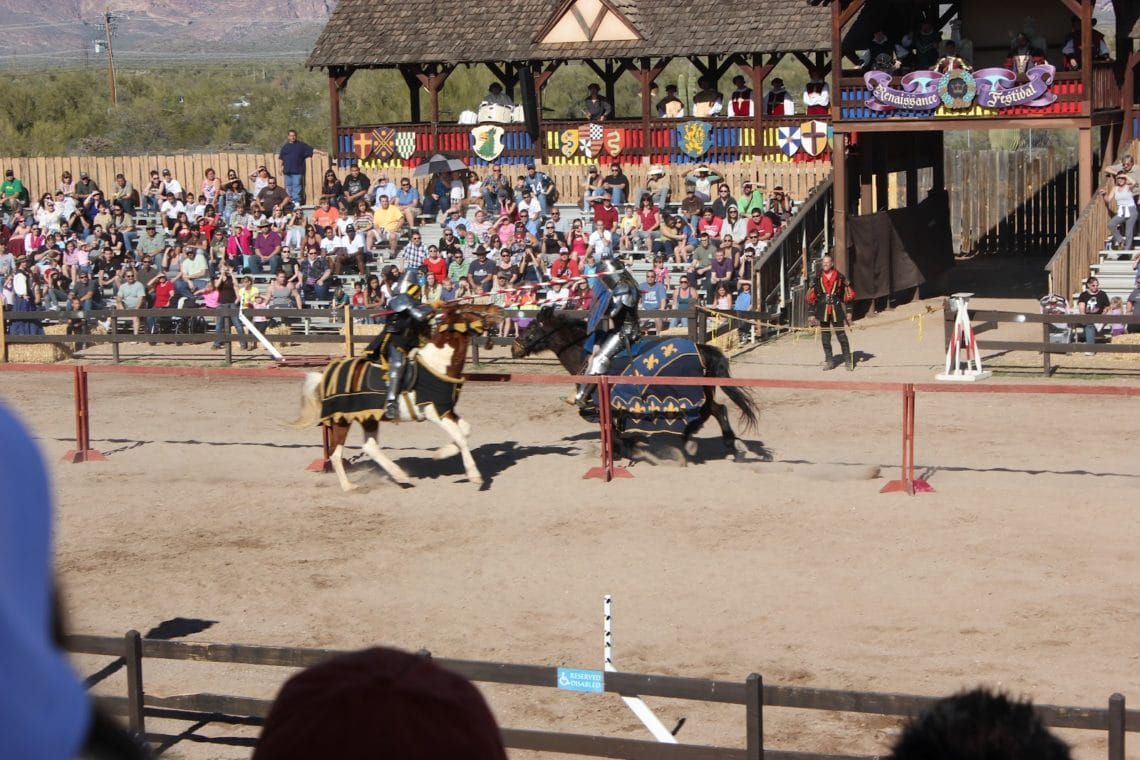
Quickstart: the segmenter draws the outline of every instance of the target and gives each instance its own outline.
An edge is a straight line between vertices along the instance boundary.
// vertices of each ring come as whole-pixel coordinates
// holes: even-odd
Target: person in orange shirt
[[[326,228],[333,227],[340,218],[340,214],[337,208],[331,206],[328,196],[321,198],[318,208],[314,210],[312,217],[313,222],[320,228],[322,234]]]

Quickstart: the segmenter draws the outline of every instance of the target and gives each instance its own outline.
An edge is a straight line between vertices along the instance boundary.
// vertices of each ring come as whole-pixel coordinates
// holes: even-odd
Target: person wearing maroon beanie
[[[253,754],[253,760],[285,760],[326,757],[342,760],[397,758],[401,760],[507,760],[498,726],[480,691],[466,678],[436,666],[429,657],[386,648],[374,648],[332,657],[291,677],[283,686],[271,708]]]

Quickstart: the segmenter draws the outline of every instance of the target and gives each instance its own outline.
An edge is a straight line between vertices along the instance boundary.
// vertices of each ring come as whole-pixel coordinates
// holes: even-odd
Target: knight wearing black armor
[[[420,302],[419,271],[407,270],[397,285],[398,292],[389,300],[387,307],[390,312],[386,318],[383,329],[369,345],[367,349],[368,356],[378,363],[382,357],[387,358],[388,370],[385,416],[390,419],[399,419],[398,401],[401,380],[408,353],[418,345],[419,327],[431,318],[433,311],[431,306]]]
[[[604,259],[599,265],[597,274],[599,281],[609,293],[609,299],[607,313],[614,327],[602,343],[600,350],[590,359],[585,375],[604,375],[614,356],[624,350],[629,350],[640,335],[640,321],[638,311],[640,292],[636,279],[620,260]],[[591,398],[594,384],[579,384],[575,401],[580,406],[587,406]],[[603,316],[600,309],[590,315],[590,327],[594,326]]]

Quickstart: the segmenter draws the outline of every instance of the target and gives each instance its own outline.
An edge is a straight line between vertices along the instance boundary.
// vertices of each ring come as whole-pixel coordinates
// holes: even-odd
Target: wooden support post
[[[932,156],[932,183],[931,192],[940,192],[945,190],[945,149],[944,132],[939,131],[933,134],[930,139],[933,141]]]
[[[874,155],[877,149],[876,140],[877,135],[869,132],[860,141],[859,146],[860,194],[859,199],[860,203],[859,210],[860,215],[868,215],[874,213],[873,180],[873,171]]]
[[[749,79],[753,93],[752,100],[752,111],[753,127],[755,134],[753,149],[753,155],[759,157],[763,154],[764,109],[763,88],[765,79],[781,58],[777,56],[771,56],[769,62],[764,65],[762,53],[752,53],[750,64],[740,63],[740,68],[744,75]]]
[[[124,646],[124,657],[126,665],[126,669],[128,700],[128,727],[131,734],[140,741],[145,741],[144,693],[142,667],[142,652],[141,637],[138,631],[132,630],[125,635]]]
[[[429,93],[431,113],[431,149],[433,153],[439,152],[439,93],[450,74],[454,70],[454,66],[449,64],[421,68],[416,77]]]
[[[875,212],[881,212],[886,211],[890,208],[889,175],[887,168],[885,145],[888,137],[898,139],[902,136],[883,134],[877,134],[875,151],[873,159],[873,168],[875,179]]]
[[[836,132],[835,137],[835,147],[832,153],[833,177],[833,238],[832,253],[835,266],[845,273],[849,272],[848,251],[846,231],[846,220],[849,203],[848,196],[848,165],[844,134]]]
[[[656,66],[652,66],[650,57],[640,58],[636,64],[631,60],[626,62],[626,67],[638,81],[640,93],[642,142],[643,146],[643,163],[648,164],[651,160],[652,149],[651,142],[651,119],[654,114],[654,106],[650,91],[656,78],[660,75],[663,67],[660,63]]]
[[[605,62],[605,73],[603,78],[604,82],[605,96],[608,101],[614,110],[611,116],[617,117],[616,104],[616,77],[614,73],[614,65],[612,60],[608,59]]]
[[[745,683],[746,711],[746,755],[749,760],[761,760],[764,756],[763,721],[763,679],[758,673],[752,673],[747,678]]]
[[[545,120],[543,114],[543,95],[546,84],[555,71],[562,65],[563,61],[552,61],[543,68],[534,72],[535,101],[538,120],[538,129],[540,137],[534,146],[536,158],[542,162],[546,161],[547,142],[542,138],[546,133]]]
[[[1093,189],[1093,176],[1094,166],[1092,146],[1092,128],[1081,128],[1079,131],[1078,162],[1079,175],[1078,180],[1078,209],[1084,209],[1092,199]]]
[[[346,67],[330,67],[328,76],[330,109],[331,155],[334,165],[341,152],[339,144],[339,131],[341,124],[340,108],[342,93],[354,69]]]
[[[405,65],[401,65],[399,70],[404,79],[409,91],[409,104],[410,118],[413,123],[419,123],[422,118],[421,99],[420,95],[421,85],[420,80],[417,78],[415,69]]]
[[[1125,697],[1119,693],[1115,693],[1110,696],[1108,710],[1108,756],[1109,760],[1125,760],[1125,735],[1126,730],[1125,719],[1126,715],[1125,706]]]
[[[221,314],[215,318],[223,321],[223,329],[225,338],[224,343],[224,353],[227,366],[233,364],[233,341],[231,340],[233,319],[232,314],[233,310],[228,308],[223,310],[225,315]]]
[[[1129,56],[1125,65],[1121,97],[1121,106],[1123,113],[1123,122],[1115,153],[1121,153],[1132,138],[1134,117],[1135,69],[1140,62],[1140,52],[1134,52]]]
[[[1081,55],[1082,105],[1082,114],[1086,116],[1092,116],[1092,102],[1095,95],[1093,91],[1093,35],[1093,0],[1081,0],[1080,18],[1081,30]]]
[[[6,317],[4,310],[0,307],[0,363],[8,363],[8,351]]]
[[[354,358],[354,327],[350,304],[345,304],[343,308],[343,318],[345,341],[345,358]]]
[[[111,341],[112,353],[112,360],[114,364],[120,364],[120,345],[118,339],[118,321],[113,310],[109,313],[109,336]]]

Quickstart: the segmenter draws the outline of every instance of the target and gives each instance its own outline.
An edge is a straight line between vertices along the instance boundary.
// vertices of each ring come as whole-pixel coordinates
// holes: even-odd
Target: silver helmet
[[[398,293],[405,294],[418,298],[420,294],[419,273],[418,269],[408,268],[400,277],[397,283],[396,289]]]

